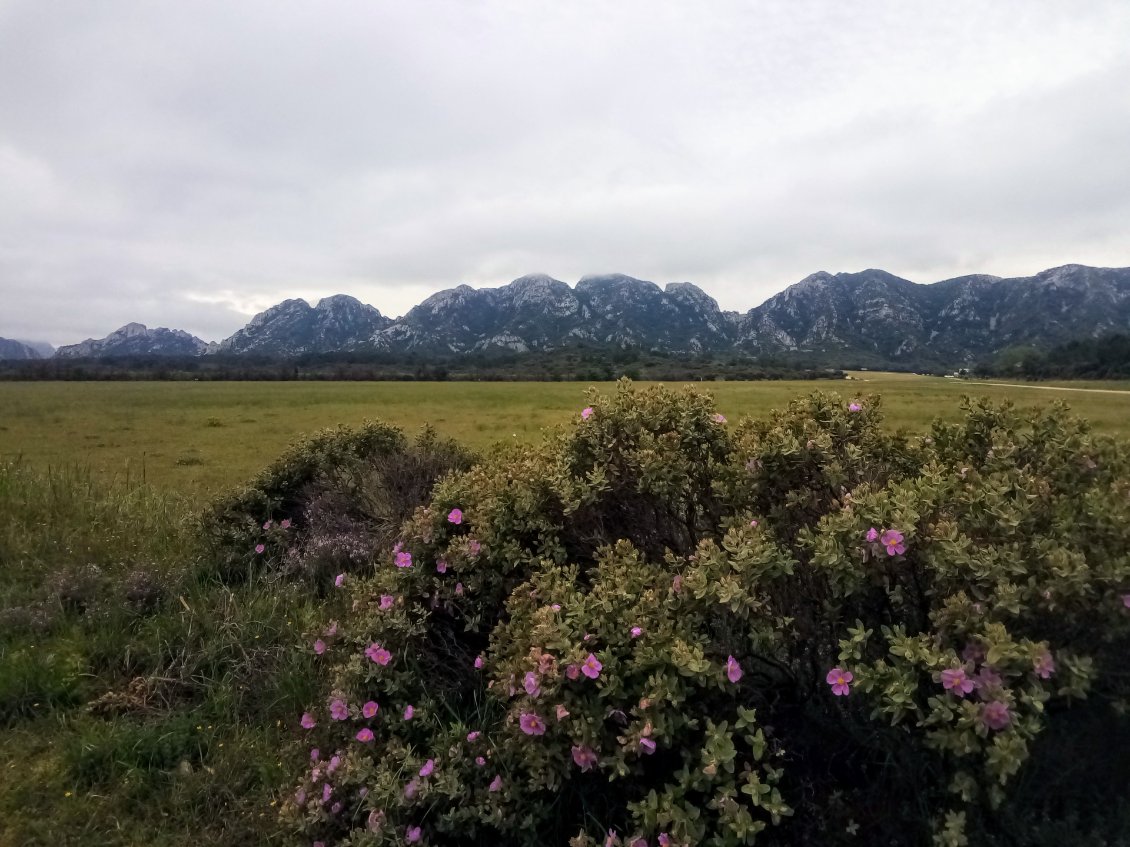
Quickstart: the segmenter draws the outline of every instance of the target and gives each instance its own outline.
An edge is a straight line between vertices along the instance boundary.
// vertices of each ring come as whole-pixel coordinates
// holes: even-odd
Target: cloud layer
[[[589,2],[326,0],[220,0],[76,3],[59,0],[0,0],[0,335],[68,343],[104,334],[130,320],[185,329],[210,340],[228,335],[260,309],[288,297],[351,293],[394,317],[435,290],[457,284],[497,285],[536,270],[573,282],[584,273],[620,271],[657,281],[694,280],[728,308],[746,310],[812,271],[879,267],[924,282],[975,271],[1018,276],[1066,262],[1130,265],[1130,52],[1130,5],[1120,0],[1088,3],[891,0],[859,6],[820,0],[748,3]]]

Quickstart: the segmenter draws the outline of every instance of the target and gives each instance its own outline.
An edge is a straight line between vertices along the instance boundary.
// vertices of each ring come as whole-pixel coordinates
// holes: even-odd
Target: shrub
[[[410,444],[399,429],[369,421],[356,430],[345,427],[324,431],[301,441],[256,477],[247,487],[215,502],[204,514],[203,529],[210,565],[223,580],[234,583],[263,568],[310,578],[325,588],[328,576],[369,566],[376,542],[394,537],[401,523],[427,498],[435,482],[449,471],[468,468],[472,456],[452,441],[441,440],[427,428]]]
[[[1101,739],[1126,737],[1129,686],[1124,664],[1130,642],[1130,467],[1126,451],[1057,410],[1021,415],[1010,408],[967,402],[964,421],[914,441],[882,431],[878,400],[815,394],[762,421],[729,425],[697,391],[637,390],[624,382],[613,397],[596,396],[573,427],[532,448],[513,448],[437,485],[430,504],[417,510],[375,573],[344,580],[354,612],[320,637],[319,661],[332,665],[332,685],[294,724],[315,750],[284,813],[306,836],[329,844],[688,845],[895,843],[1039,842],[1042,832],[1060,831],[1069,812],[1076,833],[1109,831],[1129,814],[1120,788],[1130,757]],[[1084,767],[1078,756],[1092,756],[1099,785],[1055,777]]]

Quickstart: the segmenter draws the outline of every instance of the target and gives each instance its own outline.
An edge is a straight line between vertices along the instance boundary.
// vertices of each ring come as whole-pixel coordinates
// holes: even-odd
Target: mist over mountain
[[[526,275],[502,287],[476,289],[463,285],[434,294],[395,321],[347,294],[324,298],[313,307],[301,299],[287,300],[264,311],[227,339],[212,345],[181,331],[130,324],[104,338],[58,349],[56,356],[253,354],[280,357],[348,351],[430,355],[472,353],[550,351],[572,346],[659,351],[680,356],[729,353],[756,357],[779,356],[889,364],[928,362],[943,365],[967,364],[1017,345],[1048,346],[1130,329],[1130,270],[1067,265],[1026,277],[965,276],[921,285],[875,268],[855,273],[814,273],[744,314],[721,310],[713,297],[687,281],[663,286],[621,274],[586,275],[573,286],[543,274]]]
[[[26,342],[12,339],[0,338],[0,360],[30,360],[46,358],[50,355],[44,356],[39,349]]]

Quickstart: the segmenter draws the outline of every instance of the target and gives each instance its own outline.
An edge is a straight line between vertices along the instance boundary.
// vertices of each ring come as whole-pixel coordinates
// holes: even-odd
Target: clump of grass
[[[0,759],[12,767],[0,767],[0,844],[128,844],[265,843],[281,836],[270,802],[284,772],[292,718],[317,690],[320,676],[310,651],[298,646],[326,612],[307,590],[254,578],[232,590],[209,577],[198,547],[198,520],[189,502],[133,482],[105,481],[74,465],[42,472],[18,462],[0,465],[0,614]]]

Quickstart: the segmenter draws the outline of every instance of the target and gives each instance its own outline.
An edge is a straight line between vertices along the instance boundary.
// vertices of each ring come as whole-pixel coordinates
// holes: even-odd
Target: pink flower
[[[643,837],[637,837],[630,842],[630,847],[649,847],[647,840]]]
[[[587,677],[591,679],[596,679],[599,675],[603,667],[600,661],[596,658],[594,654],[590,653],[581,666],[581,672]]]
[[[457,525],[461,524],[463,520],[463,514],[460,508],[455,508],[448,514],[447,519],[451,524]]]
[[[454,592],[456,596],[462,596],[464,592],[464,588],[462,582],[457,582],[455,588]]]
[[[330,713],[333,720],[338,721],[345,720],[348,716],[348,707],[344,701],[340,699],[334,699],[331,704],[330,709]]]
[[[985,657],[985,651],[983,646],[975,641],[971,641],[963,648],[962,655],[962,659],[967,662],[975,663],[982,662]]]
[[[592,407],[587,407],[582,410],[581,415],[582,420],[588,420],[592,415],[594,411]]]
[[[307,797],[306,790],[300,789],[295,793],[294,798],[296,805],[302,806],[305,805]]]
[[[316,722],[313,716],[308,712],[304,712],[300,721],[300,725],[305,729],[311,729],[316,726]]]
[[[379,608],[382,610],[387,610],[392,607],[395,601],[394,595],[381,595],[380,599]]]
[[[978,692],[978,696],[985,700],[989,699],[993,692],[1000,688],[1002,684],[1002,679],[996,671],[988,666],[983,666],[974,679],[974,685]]]
[[[759,524],[759,522],[755,519],[751,520],[749,526],[752,528],[756,528]]]
[[[262,554],[265,550],[265,545],[261,543],[256,545],[254,549],[256,554]]]
[[[743,674],[742,668],[736,659],[731,654],[727,660],[725,667],[727,677],[731,683],[736,683],[742,678]]]
[[[379,705],[374,701],[370,700],[363,705],[362,710],[362,714],[367,720],[372,718],[379,712]]]
[[[405,786],[403,793],[406,798],[410,799],[414,798],[417,792],[419,785],[418,779],[414,778]]]
[[[271,520],[267,520],[262,526],[263,530],[268,530],[270,529],[272,525],[272,521]]]
[[[370,728],[366,727],[358,731],[355,739],[363,743],[371,743],[374,739],[374,734]]]
[[[969,679],[964,668],[950,668],[942,671],[940,676],[943,688],[962,697],[973,690],[975,685],[973,680]]]
[[[358,791],[358,798],[363,799],[368,796],[369,790],[366,786],[362,786]]]
[[[482,669],[484,662],[482,656],[477,656],[474,661],[474,669]]]
[[[657,841],[658,847],[670,847],[671,843],[669,835],[665,832],[659,834]]]
[[[412,566],[412,556],[410,552],[404,551],[396,553],[395,560],[396,567],[401,568],[407,568]]]
[[[435,766],[434,759],[428,759],[419,771],[419,777],[428,777],[433,773]]]
[[[373,662],[382,666],[387,666],[392,658],[391,653],[386,649],[377,643],[372,643],[366,648],[365,655]]]
[[[683,580],[681,575],[678,574],[673,577],[672,583],[672,589],[675,594],[681,593]]]
[[[486,762],[485,758],[481,755],[476,757],[475,761],[477,766],[481,767],[485,766]]]
[[[334,581],[335,587],[340,588],[343,586],[345,578],[345,573],[341,573],[336,576]]]
[[[317,748],[312,748],[310,752],[310,757],[312,762],[317,762],[320,757],[320,750]]]
[[[868,543],[874,543],[878,540],[879,536],[879,532],[875,527],[871,527],[867,532],[865,538]]]
[[[1130,594],[1121,595],[1121,599],[1124,607],[1130,609]]]
[[[1011,723],[1012,717],[1006,703],[999,701],[994,701],[984,704],[981,708],[981,712],[980,719],[985,726],[992,730],[999,731],[1004,729]]]
[[[723,414],[715,413],[712,418],[714,422],[721,424],[726,424],[727,420]]]
[[[525,734],[539,736],[544,734],[546,730],[545,723],[541,717],[534,713],[522,713],[519,720],[520,727]]]
[[[551,609],[554,611],[560,611],[561,609],[561,605],[557,603],[555,603],[551,605]]]
[[[587,746],[582,745],[572,746],[572,757],[574,762],[581,770],[586,772],[596,765],[598,761],[597,755],[592,749]]]
[[[322,800],[323,804],[328,803],[328,802],[332,795],[332,787],[328,782],[323,785]]]
[[[468,543],[468,549],[471,556],[478,556],[481,551],[481,543],[475,539],[471,539]]]
[[[403,718],[405,721],[409,721],[413,719],[414,715],[414,708],[411,704],[405,707],[403,714]]]
[[[526,692],[530,697],[537,698],[540,694],[540,687],[537,675],[531,671],[526,673],[524,680],[524,688]]]
[[[826,682],[832,687],[832,691],[835,696],[848,696],[850,693],[850,685],[853,680],[853,674],[849,671],[845,671],[837,666],[829,671],[826,677]]]
[[[906,548],[904,541],[904,536],[896,530],[892,529],[888,529],[881,535],[880,542],[886,549],[888,556],[892,556],[905,553]]]
[[[313,648],[316,655],[321,655],[325,653],[326,647],[325,642],[321,639],[317,639],[314,643]]]
[[[639,745],[641,752],[646,755],[650,755],[654,753],[657,746],[655,741],[649,738],[641,738]]]
[[[339,755],[334,755],[330,760],[325,771],[329,774],[333,774],[340,767],[341,759]]]
[[[407,843],[415,843],[420,841],[421,837],[421,828],[418,826],[413,827],[409,826],[406,831],[406,839]]]
[[[571,714],[569,712],[564,705],[558,704],[555,709],[557,721],[562,721]]]
[[[861,411],[862,407],[859,403],[855,402],[849,403],[849,411],[853,412],[857,412]]]
[[[496,775],[488,787],[488,791],[492,793],[500,791],[503,786],[503,781],[500,775]]]
[[[576,664],[569,664],[566,668],[565,673],[567,678],[571,680],[576,680],[580,674],[580,667]]]
[[[1050,652],[1045,651],[1034,659],[1034,670],[1037,676],[1043,679],[1049,679],[1056,669],[1056,664]]]
[[[481,735],[481,731],[472,731],[467,734],[466,739],[469,742],[473,742],[478,739]]]
[[[630,633],[632,638],[637,638],[641,636],[643,632],[642,628],[635,626],[631,628]]]
[[[446,573],[448,565],[445,560],[438,560],[436,563],[436,571],[441,574]]]
[[[285,530],[290,528],[291,524],[291,519],[285,519],[280,522],[280,527]]]

